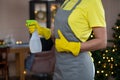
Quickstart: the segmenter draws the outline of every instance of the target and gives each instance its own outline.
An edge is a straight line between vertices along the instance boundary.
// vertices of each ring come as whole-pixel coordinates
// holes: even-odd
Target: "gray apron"
[[[88,52],[85,52],[79,53],[80,54],[76,57],[71,54],[73,53],[66,53],[64,52],[60,53],[56,51],[55,50],[56,58],[55,71],[54,73],[53,80],[94,80],[94,65],[92,61],[91,57]],[[75,8],[81,1],[82,0],[78,0],[78,1],[75,5],[71,10],[63,10],[62,8],[58,9],[57,14],[56,12],[55,23],[55,38],[59,38],[58,34],[57,33],[58,29],[60,29],[65,38],[69,41],[73,41],[77,42],[79,41],[80,43],[80,40],[76,38],[76,37],[70,27],[68,23],[68,18],[71,13]],[[65,44],[60,44],[63,45]]]

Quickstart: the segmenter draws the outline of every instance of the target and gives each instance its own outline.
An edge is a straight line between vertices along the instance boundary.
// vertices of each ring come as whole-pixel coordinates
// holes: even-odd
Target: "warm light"
[[[104,63],[103,67],[106,68],[106,63]]]
[[[109,57],[106,57],[106,59],[109,59]]]
[[[113,68],[113,64],[111,64],[111,68]]]
[[[100,64],[101,62],[102,61],[97,62]]]
[[[120,39],[120,36],[119,37]]]
[[[105,64],[103,67],[106,68]]]
[[[110,60],[107,61],[110,62]]]
[[[113,60],[113,57],[111,57],[111,60]]]
[[[103,69],[101,72],[102,73],[104,73]]]
[[[55,10],[56,8],[56,6],[54,5],[51,6],[51,11]]]
[[[17,42],[16,40],[16,44],[19,44],[18,40]]]
[[[105,57],[102,58],[105,59]]]
[[[108,50],[104,51],[107,53],[108,53]]]
[[[100,71],[97,71],[97,73],[100,73]]]
[[[22,44],[22,41],[16,41],[16,44]]]
[[[113,46],[116,47],[116,45]]]
[[[34,11],[35,14],[39,13],[37,12],[39,11]]]
[[[112,52],[115,52],[115,49],[113,49]]]
[[[4,40],[0,40],[0,45],[4,45],[5,44]]]
[[[93,35],[91,35],[91,38],[93,38]]]
[[[114,74],[114,72],[111,72],[111,74]]]
[[[102,55],[105,56],[105,54]]]
[[[108,76],[108,74],[105,74],[105,76]]]
[[[113,59],[110,61],[115,61]]]
[[[117,26],[116,28],[118,29],[120,27]]]
[[[22,73],[26,74],[28,72],[25,71]]]
[[[111,61],[114,61],[113,58],[114,57],[111,57]]]
[[[115,66],[118,66],[116,63]]]
[[[19,44],[22,44],[22,41],[19,41]]]

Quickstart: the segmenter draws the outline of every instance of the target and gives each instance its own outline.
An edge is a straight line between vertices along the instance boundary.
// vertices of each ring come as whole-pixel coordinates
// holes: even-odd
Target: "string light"
[[[115,66],[118,66],[118,64],[115,64]]]
[[[101,73],[104,73],[104,70],[102,70]]]
[[[102,58],[105,59],[105,57]]]
[[[109,57],[106,57],[106,59],[109,59]]]
[[[101,71],[97,71],[97,74],[101,73],[99,72]]]
[[[110,62],[110,60],[107,61]]]
[[[104,51],[107,53],[108,53],[108,50]]]
[[[98,61],[99,65],[101,62],[102,61]]]
[[[115,47],[116,47],[116,45],[112,46]]]
[[[114,72],[111,72],[111,74],[114,74]]]
[[[111,64],[111,68],[113,68],[113,64]]]
[[[113,57],[111,57],[111,60],[113,60]]]
[[[113,49],[112,52],[115,52],[115,49]]]
[[[111,57],[111,61],[114,61],[113,57]]]
[[[119,37],[120,39],[120,36]]]
[[[102,66],[105,68],[106,68],[106,65]]]
[[[91,38],[93,38],[93,35],[91,35]]]
[[[116,28],[119,29],[118,25]]]
[[[105,56],[105,54],[102,55]]]
[[[105,74],[105,76],[108,76],[108,74]]]
[[[104,63],[103,66],[103,68],[106,68],[106,63]]]

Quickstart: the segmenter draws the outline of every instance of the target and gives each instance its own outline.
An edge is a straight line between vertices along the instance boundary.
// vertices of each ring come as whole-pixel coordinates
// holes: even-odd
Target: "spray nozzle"
[[[26,20],[26,26],[28,27],[32,26],[36,26],[37,21],[35,20]]]

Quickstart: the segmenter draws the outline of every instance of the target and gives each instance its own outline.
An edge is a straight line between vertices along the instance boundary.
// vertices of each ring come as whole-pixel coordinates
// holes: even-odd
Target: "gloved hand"
[[[44,37],[46,38],[44,39],[49,39],[51,37],[51,33],[50,29],[40,26],[38,22],[35,20],[26,20],[26,25],[28,28],[30,33],[33,33],[36,29],[38,32],[38,34],[43,36]]]
[[[59,29],[58,32],[59,38],[55,40],[55,46],[57,51],[60,52],[73,52],[71,53],[75,56],[78,56],[79,54],[81,45],[80,42],[68,42]]]

